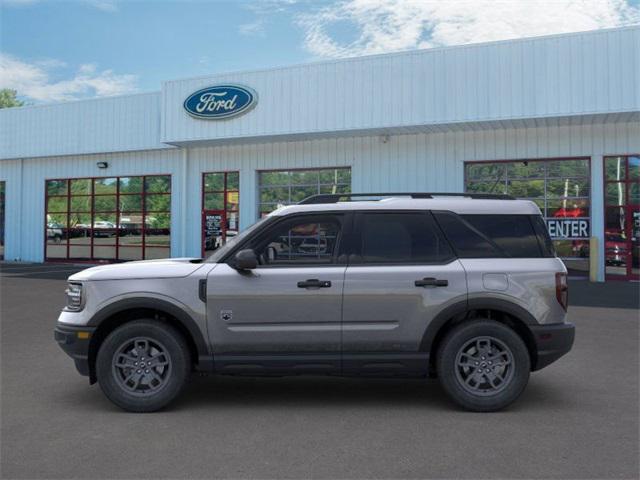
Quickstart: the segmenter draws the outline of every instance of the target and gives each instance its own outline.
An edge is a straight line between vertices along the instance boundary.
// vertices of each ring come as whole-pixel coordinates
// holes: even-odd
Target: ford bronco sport
[[[234,375],[272,375],[325,374],[349,376],[378,376],[437,377],[447,394],[460,406],[475,411],[493,411],[510,405],[524,390],[531,372],[545,367],[569,351],[574,341],[574,326],[566,322],[567,278],[565,265],[556,257],[539,208],[532,202],[499,195],[404,193],[384,194],[315,195],[296,205],[282,207],[256,223],[205,260],[186,258],[133,262],[90,268],[69,277],[66,305],[55,328],[55,339],[74,360],[77,369],[93,383],[97,381],[108,398],[123,409],[138,412],[159,410],[177,397],[192,371]]]

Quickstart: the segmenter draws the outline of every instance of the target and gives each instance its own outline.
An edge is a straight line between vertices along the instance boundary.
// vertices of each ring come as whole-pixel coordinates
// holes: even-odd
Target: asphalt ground
[[[452,405],[435,380],[375,379],[347,379],[318,377],[272,378],[194,377],[180,399],[168,410],[152,414],[127,414],[111,404],[97,387],[76,373],[72,363],[53,340],[53,326],[63,302],[64,278],[79,268],[68,265],[0,265],[1,337],[1,432],[0,465],[2,478],[493,478],[639,478],[639,316],[637,298],[638,284],[620,283],[593,285],[578,282],[571,286],[570,318],[578,326],[575,348],[560,361],[533,375],[523,396],[507,411],[488,414],[464,412]]]

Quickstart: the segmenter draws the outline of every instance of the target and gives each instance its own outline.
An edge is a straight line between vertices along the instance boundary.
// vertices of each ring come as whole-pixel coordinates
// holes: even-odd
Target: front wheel
[[[475,320],[460,324],[447,334],[438,352],[437,365],[438,377],[447,394],[460,406],[473,411],[495,411],[506,407],[516,400],[527,385],[530,372],[530,357],[526,346],[517,333],[505,325],[491,320]]]
[[[126,410],[134,412],[149,412],[158,410],[169,404],[182,390],[190,373],[191,367],[188,345],[179,331],[164,323],[146,319],[129,322],[111,332],[100,346],[96,362],[96,373],[99,384],[104,393],[113,403]]]

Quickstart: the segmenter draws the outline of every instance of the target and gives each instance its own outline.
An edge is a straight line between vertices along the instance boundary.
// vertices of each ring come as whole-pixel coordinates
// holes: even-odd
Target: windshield
[[[238,242],[244,240],[248,235],[254,231],[266,221],[269,217],[263,217],[255,223],[245,230],[236,236],[231,238],[227,237],[227,242],[221,247],[211,254],[206,260],[207,263],[216,263],[220,261]]]

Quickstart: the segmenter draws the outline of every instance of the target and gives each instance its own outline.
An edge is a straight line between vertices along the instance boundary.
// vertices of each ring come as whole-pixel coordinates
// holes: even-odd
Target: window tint
[[[548,251],[551,247],[548,234],[536,231],[530,215],[464,215],[460,216],[450,213],[437,213],[437,218],[446,235],[453,244],[461,258],[477,258],[500,257],[525,258],[541,258],[543,249]],[[545,229],[544,225],[538,225],[538,230]],[[546,235],[540,243],[539,235]],[[540,222],[542,218],[536,217]]]
[[[530,218],[534,229],[536,234],[538,238],[538,242],[542,251],[543,257],[555,257],[556,254],[553,242],[550,237],[549,233],[543,218],[537,215],[532,215]]]
[[[294,220],[284,222],[269,231],[259,242],[258,246],[254,247],[261,265],[281,265],[326,264],[333,263],[341,227],[339,217],[320,216],[312,217],[305,216]]]
[[[517,258],[536,258],[541,256],[538,240],[528,215],[466,215],[462,217],[479,231],[491,240],[510,257]]]
[[[457,253],[460,258],[486,258],[505,257],[504,253],[500,251],[483,235],[457,215],[449,212],[436,212],[434,215],[445,234],[454,247]]]
[[[354,260],[359,263],[372,263],[376,264],[385,263],[439,263],[452,258],[453,254],[450,247],[445,239],[441,237],[431,215],[426,213],[418,212],[414,213],[368,213],[362,214],[360,224],[360,256]]]

